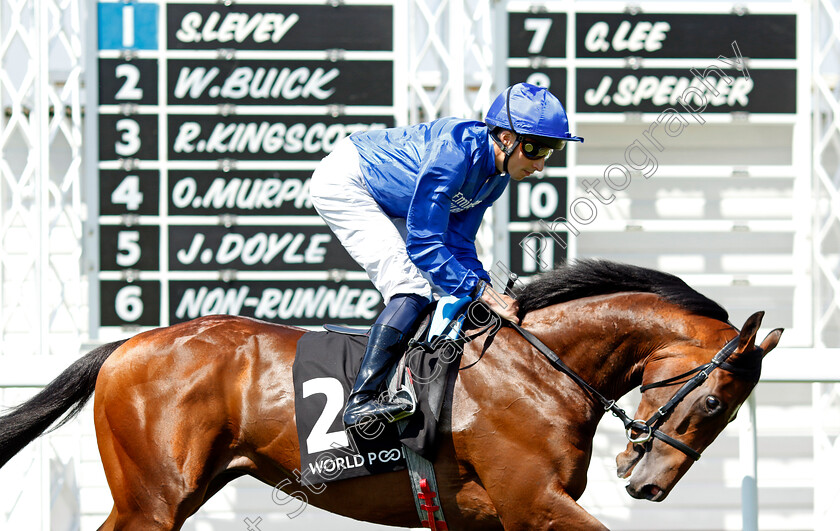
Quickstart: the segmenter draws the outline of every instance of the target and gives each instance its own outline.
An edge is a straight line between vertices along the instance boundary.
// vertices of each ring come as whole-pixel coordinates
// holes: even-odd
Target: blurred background
[[[8,408],[28,398],[82,354],[100,343],[212,313],[232,313],[314,328],[327,321],[367,327],[382,304],[378,293],[316,215],[308,199],[308,176],[339,139],[355,131],[455,116],[480,120],[493,98],[509,84],[524,81],[547,87],[566,105],[572,132],[587,140],[553,156],[542,174],[514,184],[486,217],[477,241],[483,263],[501,279],[511,270],[526,279],[569,258],[601,257],[669,271],[724,306],[739,327],[752,312],[766,310],[761,337],[774,327],[786,328],[780,347],[766,359],[761,384],[738,416],[662,505],[632,500],[615,476],[615,456],[625,445],[620,423],[606,417],[596,438],[589,485],[580,503],[613,530],[837,529],[840,464],[840,5],[837,0],[754,2],[609,2],[469,0],[187,1],[0,0],[0,405]],[[77,420],[32,444],[0,471],[0,529],[95,530],[112,507],[87,409]],[[185,527],[190,530],[385,529],[274,501],[270,487],[241,478],[213,498]],[[633,409],[637,395],[623,398],[624,409]]]

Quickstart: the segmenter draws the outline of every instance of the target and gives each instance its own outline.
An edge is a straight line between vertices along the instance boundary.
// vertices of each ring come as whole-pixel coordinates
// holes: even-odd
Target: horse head
[[[783,329],[774,330],[756,347],[756,337],[764,312],[757,312],[748,318],[740,332],[725,344],[721,344],[719,331],[704,337],[665,346],[649,357],[643,372],[642,398],[633,423],[627,428],[628,446],[616,459],[618,477],[629,479],[626,491],[635,498],[662,501],[700,455],[732,420],[759,380],[762,358],[777,346]]]

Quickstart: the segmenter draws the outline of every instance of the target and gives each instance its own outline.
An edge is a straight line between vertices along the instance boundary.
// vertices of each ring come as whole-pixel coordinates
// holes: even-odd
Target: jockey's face
[[[545,158],[531,159],[525,157],[520,144],[511,155],[508,164],[508,171],[512,179],[519,181],[527,177],[536,172],[543,170],[545,165]],[[515,140],[515,135],[509,131],[504,131],[499,134],[499,137],[506,146],[512,145]],[[498,146],[494,146],[496,150],[496,166],[499,171],[503,171],[505,155]]]

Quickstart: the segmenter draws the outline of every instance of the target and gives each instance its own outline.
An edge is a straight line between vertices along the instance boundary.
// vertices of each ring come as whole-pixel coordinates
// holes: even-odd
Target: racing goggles
[[[520,144],[523,154],[527,159],[536,160],[543,158],[548,158],[553,153],[554,149],[541,143],[535,141],[524,136]],[[561,150],[565,147],[566,141],[560,141],[558,150]]]

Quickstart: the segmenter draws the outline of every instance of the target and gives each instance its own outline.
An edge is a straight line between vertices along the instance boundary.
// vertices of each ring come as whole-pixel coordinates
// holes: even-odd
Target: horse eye
[[[706,398],[705,405],[708,412],[713,413],[717,411],[720,408],[721,404],[720,400],[716,397],[711,395]]]

